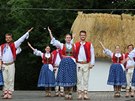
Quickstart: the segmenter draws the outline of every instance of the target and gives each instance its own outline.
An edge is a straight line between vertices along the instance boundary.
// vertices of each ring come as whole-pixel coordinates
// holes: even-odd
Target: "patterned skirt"
[[[68,87],[75,86],[77,82],[77,78],[76,63],[72,60],[74,59],[72,59],[68,57],[69,58],[63,58],[60,63],[57,76],[56,81],[56,85],[59,86]]]
[[[52,65],[44,64],[41,69],[38,81],[38,87],[54,87],[55,85],[55,76],[53,70],[52,68],[52,71],[49,67],[50,65],[53,69]]]
[[[131,83],[132,86],[135,86],[135,68],[134,70]]]
[[[120,65],[122,64],[112,64],[110,68],[108,80],[107,84],[110,85],[114,85],[119,86],[126,85],[127,84],[126,79],[126,72],[124,71],[122,66]]]
[[[3,86],[4,83],[3,80],[2,70],[0,70],[0,86]]]

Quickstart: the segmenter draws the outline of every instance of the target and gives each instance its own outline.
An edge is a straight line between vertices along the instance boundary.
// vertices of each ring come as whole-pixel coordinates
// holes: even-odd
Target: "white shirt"
[[[11,49],[9,45],[7,43],[6,46],[3,50],[3,55],[1,55],[1,45],[0,48],[0,58],[3,62],[4,63],[10,63],[14,61]],[[16,50],[17,48],[18,49],[23,41],[29,37],[29,33],[27,31],[23,36],[16,41],[14,42]],[[18,54],[19,51],[17,50],[16,53]]]
[[[43,57],[43,55],[44,53],[36,49],[35,48],[34,53],[36,56],[41,56],[42,59]],[[51,56],[51,54],[49,53],[45,53],[45,57],[50,58]]]
[[[78,56],[78,61],[87,61],[84,47],[85,43],[80,42],[81,45],[80,48]],[[95,64],[95,58],[93,45],[91,43],[90,53],[91,51],[91,59],[90,64],[93,65]]]
[[[55,66],[59,66],[61,60],[60,55],[58,51],[59,50],[55,50],[58,52],[56,58],[55,62],[54,63]]]
[[[106,49],[102,51],[104,52],[102,53],[106,54],[106,55],[111,57],[112,58],[113,58],[113,54],[111,50],[107,49]],[[120,56],[121,58],[121,53],[115,53],[115,56],[119,58]],[[124,55],[123,53],[122,55]]]
[[[54,38],[51,40],[51,44],[56,47],[62,50],[64,45],[64,44]],[[72,47],[72,41],[73,43],[72,39],[70,43],[67,43],[65,44],[67,49],[71,49]],[[77,61],[72,57],[71,57],[74,61],[75,62]]]
[[[132,60],[130,61],[134,61],[133,59],[135,56],[135,47],[129,54],[128,57]],[[135,62],[134,62],[134,66],[135,66]]]
[[[111,50],[107,49],[103,50],[103,53],[112,58],[113,58],[113,54]],[[122,56],[123,55],[125,59],[125,55],[120,53],[115,53],[115,56],[118,58]],[[123,64],[121,64],[123,71],[125,71],[125,68]]]
[[[42,59],[43,57],[43,55],[44,53],[43,53],[40,51],[36,49],[35,48],[34,53],[36,56],[41,56]],[[49,53],[45,53],[45,55],[46,58],[50,58],[51,56],[51,54]],[[53,67],[52,64],[48,64],[50,70],[53,71]]]
[[[128,57],[131,59],[133,59],[135,56],[135,48],[129,53]]]
[[[61,49],[63,49],[64,44],[54,38],[51,40],[51,43],[52,45],[57,47]],[[66,47],[69,49],[73,48],[72,47],[72,39],[71,41],[68,45],[68,43],[65,43]]]

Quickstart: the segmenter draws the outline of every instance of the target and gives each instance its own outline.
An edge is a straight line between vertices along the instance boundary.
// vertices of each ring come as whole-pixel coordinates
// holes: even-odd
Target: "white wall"
[[[109,72],[109,67],[110,69],[111,62],[97,60],[95,66],[94,65],[93,69],[90,70],[89,85],[89,89],[88,87],[89,91],[113,91],[113,87],[111,85],[107,85],[107,81]]]

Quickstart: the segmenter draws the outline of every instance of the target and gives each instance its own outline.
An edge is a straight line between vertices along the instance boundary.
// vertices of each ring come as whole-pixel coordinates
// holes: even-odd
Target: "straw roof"
[[[99,40],[103,43],[105,47],[113,51],[115,50],[115,46],[118,45],[120,45],[121,49],[122,52],[126,52],[126,49],[127,45],[131,44],[135,45],[135,25],[135,16],[132,16],[128,14],[124,14],[120,15],[109,14],[95,13],[85,14],[82,12],[78,12],[78,15],[75,20],[72,26],[71,31],[73,33],[77,33],[75,40],[76,41],[74,42],[79,41],[79,34],[80,30],[85,30],[87,33],[87,41],[91,41],[92,42],[95,49],[95,53],[96,57],[105,57],[104,53],[103,55],[103,50],[98,41]]]

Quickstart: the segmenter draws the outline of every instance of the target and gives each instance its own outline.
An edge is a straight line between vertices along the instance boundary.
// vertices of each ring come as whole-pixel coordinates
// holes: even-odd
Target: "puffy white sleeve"
[[[18,48],[26,38],[27,40],[29,36],[29,32],[26,32],[25,34],[16,41],[14,43],[16,48]]]
[[[54,46],[59,48],[62,49],[63,49],[63,43],[62,43],[54,38],[53,38],[50,43]]]
[[[17,55],[21,53],[22,50],[19,46],[16,50],[16,53]]]
[[[112,57],[113,55],[112,51],[108,49],[104,49],[106,50],[102,50],[104,51],[102,52],[108,56]]]
[[[41,51],[40,51],[36,49],[33,51],[33,54],[37,56],[41,56],[42,58],[43,54]]]

